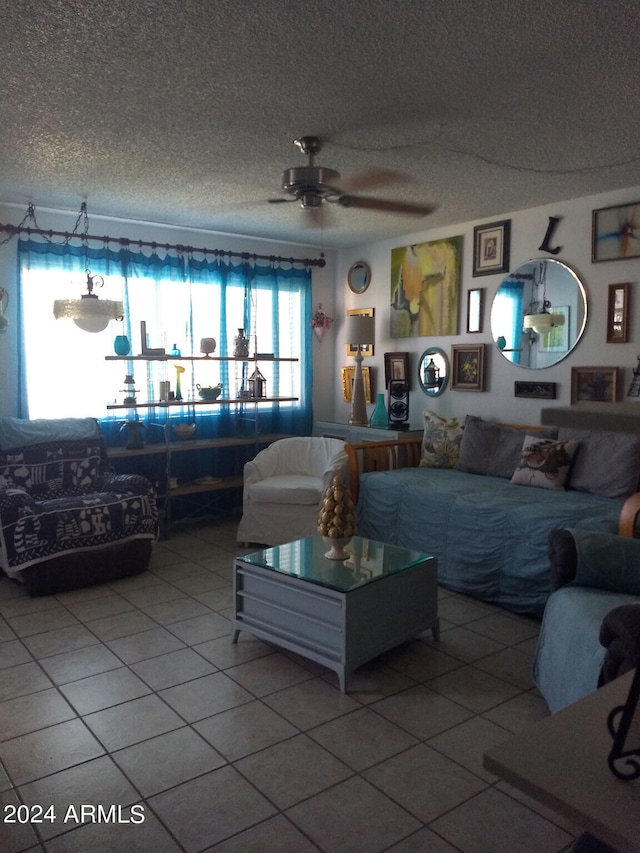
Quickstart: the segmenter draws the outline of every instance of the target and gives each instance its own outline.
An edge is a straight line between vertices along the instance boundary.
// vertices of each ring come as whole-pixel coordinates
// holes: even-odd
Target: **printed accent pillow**
[[[459,418],[444,418],[437,414],[426,410],[424,414],[424,429],[420,467],[447,468],[456,468],[459,460],[460,443],[462,438],[463,428]]]
[[[579,442],[570,440],[560,441],[535,437],[527,435],[524,441],[519,462],[512,477],[511,482],[522,485],[559,490],[564,490],[573,458]]]

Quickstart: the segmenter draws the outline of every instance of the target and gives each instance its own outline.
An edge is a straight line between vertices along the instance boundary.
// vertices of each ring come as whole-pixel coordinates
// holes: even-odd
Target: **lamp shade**
[[[545,311],[535,314],[528,314],[524,316],[523,328],[526,330],[532,329],[539,334],[546,334],[553,327],[564,325],[565,319],[564,314],[554,314]]]
[[[372,345],[375,341],[375,321],[374,317],[362,315],[349,315],[347,319],[347,341],[352,347]]]
[[[96,333],[105,329],[110,321],[116,319],[121,319],[123,315],[123,303],[119,301],[105,300],[100,300],[95,296],[84,296],[79,299],[70,299],[54,300],[54,315],[56,319],[72,318],[78,326],[85,331]]]

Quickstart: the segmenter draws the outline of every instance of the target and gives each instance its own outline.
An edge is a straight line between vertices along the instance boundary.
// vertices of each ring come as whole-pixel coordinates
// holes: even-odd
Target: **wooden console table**
[[[607,718],[612,708],[625,703],[633,673],[628,673],[485,753],[484,766],[517,788],[574,821],[596,837],[623,853],[640,853],[640,780],[624,781],[617,779],[608,768],[607,759],[613,743],[607,728]]]

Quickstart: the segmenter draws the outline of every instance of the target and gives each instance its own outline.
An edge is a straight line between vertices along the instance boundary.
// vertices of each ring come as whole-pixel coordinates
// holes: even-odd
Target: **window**
[[[232,355],[233,340],[239,328],[245,329],[252,339],[251,352],[271,353],[280,358],[297,358],[298,362],[260,362],[260,369],[266,379],[268,397],[298,398],[293,401],[264,404],[261,413],[276,419],[271,427],[293,432],[309,432],[311,417],[310,334],[310,275],[309,271],[211,263],[183,258],[94,250],[90,254],[91,271],[104,277],[104,286],[97,292],[98,298],[120,300],[125,304],[125,322],[112,321],[102,333],[86,333],[69,320],[54,320],[52,309],[55,298],[78,298],[84,289],[84,260],[81,250],[22,241],[19,245],[23,339],[22,368],[22,414],[31,418],[96,416],[107,419],[107,404],[124,401],[124,375],[133,372],[138,403],[159,399],[158,380],[166,378],[175,386],[174,362],[105,361],[105,355],[114,355],[113,340],[117,334],[127,334],[133,355],[142,352],[140,321],[146,322],[149,347],[164,347],[167,353],[176,345],[184,355],[199,355],[200,338],[213,337],[218,342],[214,356]],[[198,399],[195,384],[223,386],[223,398],[236,399],[255,366],[214,360],[195,362],[193,387],[181,387],[185,399]],[[198,406],[194,413],[223,421],[229,417],[229,406]],[[127,410],[110,410],[113,418],[124,419]],[[144,419],[150,410],[138,409],[138,415]]]

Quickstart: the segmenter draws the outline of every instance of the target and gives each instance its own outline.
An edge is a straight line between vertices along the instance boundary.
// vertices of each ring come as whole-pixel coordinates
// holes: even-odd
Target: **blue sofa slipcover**
[[[31,595],[46,594],[140,572],[147,568],[157,530],[158,515],[153,487],[146,478],[136,475],[115,475],[110,467],[99,423],[93,418],[24,420],[0,417],[0,567],[9,577],[24,583]]]
[[[423,441],[408,439],[345,446],[350,460],[350,485],[357,500],[358,534],[422,551],[438,558],[439,584],[516,611],[541,616],[551,590],[548,544],[549,531],[560,526],[616,533],[627,496],[636,491],[640,474],[640,436],[624,436],[625,441],[594,433],[538,433],[541,441],[555,447],[559,442],[575,456],[566,462],[563,482],[547,488],[547,459],[536,472],[519,464],[526,442],[525,433],[537,428],[517,428],[467,417],[463,427],[456,418],[446,421],[427,411]],[[542,486],[523,485],[537,476]]]

